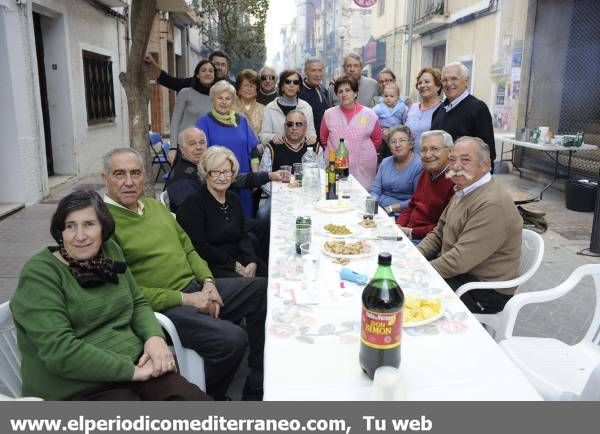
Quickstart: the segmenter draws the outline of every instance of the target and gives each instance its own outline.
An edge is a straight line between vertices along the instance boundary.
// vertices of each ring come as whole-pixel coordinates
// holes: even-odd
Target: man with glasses
[[[349,53],[344,59],[343,67],[345,76],[346,74],[358,81],[358,95],[357,102],[366,107],[372,108],[374,104],[374,97],[379,96],[379,90],[377,81],[372,78],[364,76],[362,74],[363,65],[360,56],[354,53]],[[339,103],[337,96],[334,91],[334,85],[332,81],[328,89],[330,106],[332,107]]]
[[[452,137],[444,131],[438,130],[433,130],[421,134],[420,158],[425,169],[421,175],[414,193],[409,203],[401,212],[397,219],[397,223],[408,237],[416,244],[435,228],[441,215],[454,193],[454,183],[445,176],[448,169],[448,159],[450,149],[453,145]]]
[[[304,70],[305,76],[303,80],[299,95],[299,98],[307,102],[312,107],[315,130],[319,132],[321,122],[325,111],[329,108],[329,99],[327,89],[322,85],[322,81],[324,72],[324,67],[323,62],[318,58],[314,57],[310,57],[305,61]]]
[[[469,136],[478,137],[490,147],[491,173],[493,173],[493,166],[496,155],[494,133],[491,114],[486,104],[469,93],[468,86],[470,75],[469,69],[460,62],[453,62],[444,66],[442,70],[442,85],[446,100],[434,111],[432,118],[431,129],[447,131],[455,141],[462,136]]]
[[[272,101],[277,97],[277,77],[276,73],[274,69],[270,67],[265,65],[259,70],[260,86],[257,96],[257,101],[265,106]]]
[[[171,212],[176,212],[180,204],[192,193],[201,189],[202,182],[198,175],[197,165],[207,148],[207,142],[205,134],[202,130],[194,127],[190,127],[182,131],[179,135],[179,143],[181,144],[177,152],[181,152],[166,184],[166,189],[168,193]],[[271,181],[289,181],[289,172],[279,170],[272,172],[240,173],[232,183],[231,188],[257,188]],[[248,230],[252,231],[253,225],[249,225]],[[256,235],[261,239],[260,234]]]
[[[207,389],[207,393],[218,400],[227,399],[226,392],[246,352],[249,341],[250,351],[248,361],[251,371],[244,387],[243,399],[253,400],[262,399],[262,376],[267,282],[265,278],[241,278],[213,279],[208,265],[197,253],[190,239],[171,214],[161,203],[153,199],[143,197],[144,173],[141,154],[130,148],[117,148],[104,155],[102,177],[106,187],[105,201],[116,223],[114,238],[122,249],[128,265],[141,291],[154,310],[162,312],[173,321],[184,347],[193,349],[204,358]],[[247,332],[237,325],[244,318]]]
[[[274,170],[279,170],[283,166],[293,166],[293,163],[302,163],[302,157],[309,147],[320,149],[316,144],[309,145],[306,135],[308,123],[305,115],[302,111],[296,110],[292,110],[286,115],[284,127],[285,133],[282,144],[271,140],[265,148],[260,165],[260,171],[270,172]],[[261,219],[269,215],[271,207],[270,201],[271,189],[271,183],[267,183],[262,187],[264,191],[269,197],[258,210],[257,217]]]
[[[430,263],[454,291],[467,282],[505,281],[517,278],[521,253],[522,219],[510,195],[490,174],[491,159],[488,145],[479,138],[464,136],[457,140],[450,152],[449,161],[449,168],[445,176],[453,181],[455,193],[442,213],[436,226],[421,242],[417,247]],[[496,313],[502,310],[505,305],[514,293],[516,288],[508,289],[475,289],[464,294],[460,299],[474,313]],[[422,140],[422,148],[426,144]]]

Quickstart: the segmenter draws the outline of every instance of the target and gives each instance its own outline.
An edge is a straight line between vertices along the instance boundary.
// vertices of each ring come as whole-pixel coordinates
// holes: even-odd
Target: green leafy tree
[[[269,4],[269,0],[192,0],[191,5],[199,18],[196,24],[199,28],[208,50],[220,49],[226,52],[232,59],[231,72],[236,73],[245,68],[260,69],[266,60],[265,31],[265,26]]]

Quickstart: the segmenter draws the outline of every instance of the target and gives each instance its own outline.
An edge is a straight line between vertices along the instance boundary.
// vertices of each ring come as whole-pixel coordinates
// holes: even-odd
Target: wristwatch
[[[208,278],[203,279],[203,286],[208,282],[210,282],[214,284],[215,284],[215,282],[214,278],[210,277],[206,277]]]

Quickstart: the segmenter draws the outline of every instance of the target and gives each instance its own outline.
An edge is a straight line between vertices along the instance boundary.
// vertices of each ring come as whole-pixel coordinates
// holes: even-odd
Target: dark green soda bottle
[[[364,289],[362,295],[361,336],[361,344],[359,358],[360,365],[363,371],[372,379],[377,368],[381,366],[390,366],[398,368],[400,364],[401,352],[402,310],[404,302],[404,293],[396,281],[391,268],[391,253],[381,252],[378,258],[378,268],[374,276]]]

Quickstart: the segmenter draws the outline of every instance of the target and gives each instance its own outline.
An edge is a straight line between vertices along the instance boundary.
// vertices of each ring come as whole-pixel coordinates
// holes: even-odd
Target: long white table
[[[299,189],[289,188],[287,184],[273,183],[269,281],[265,352],[264,400],[366,400],[370,398],[371,381],[359,368],[361,294],[363,286],[340,280],[338,271],[342,268],[321,252],[319,275],[316,282],[306,282],[303,275],[303,261],[295,252],[294,240],[296,215],[310,215],[312,220],[313,243],[323,244],[324,237],[321,231],[326,223],[353,225],[361,220],[366,191],[353,179],[350,190],[354,209],[343,213],[322,213],[306,202]],[[445,309],[445,316],[429,325],[403,329],[401,372],[406,398],[410,400],[541,400],[540,396],[409,240],[376,242],[370,257],[352,261],[347,267],[372,277],[377,265],[377,253],[381,250],[392,251],[394,275],[405,292],[441,296]],[[393,221],[381,209],[375,220],[382,232],[396,231]],[[362,238],[376,236],[375,230],[366,230],[359,234]]]
[[[514,155],[514,151],[515,147],[520,147],[538,150],[550,155],[554,162],[554,176],[550,183],[543,188],[539,194],[539,200],[541,200],[545,191],[552,186],[555,181],[559,178],[559,153],[564,152],[568,152],[567,175],[567,179],[570,177],[572,154],[579,151],[583,151],[598,150],[596,146],[584,143],[579,147],[568,147],[549,144],[542,144],[527,142],[516,140],[514,134],[495,134],[495,140],[501,144],[500,161],[511,161],[521,176],[521,170],[515,162]],[[510,149],[504,150],[505,143],[513,146]],[[510,154],[510,158],[506,159],[504,157],[505,154]]]

